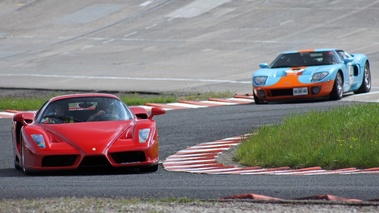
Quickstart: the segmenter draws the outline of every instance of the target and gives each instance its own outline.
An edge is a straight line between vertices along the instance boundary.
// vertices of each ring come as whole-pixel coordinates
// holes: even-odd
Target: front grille
[[[42,167],[57,167],[72,166],[75,162],[78,156],[76,155],[55,155],[53,156],[45,156],[42,160]]]
[[[142,162],[146,161],[146,157],[143,151],[130,151],[128,152],[124,152],[112,153],[111,155],[115,162],[119,164],[126,163],[138,162]]]
[[[79,167],[98,167],[107,166],[111,166],[109,162],[105,156],[101,155],[102,156],[88,156],[84,158],[83,159]]]

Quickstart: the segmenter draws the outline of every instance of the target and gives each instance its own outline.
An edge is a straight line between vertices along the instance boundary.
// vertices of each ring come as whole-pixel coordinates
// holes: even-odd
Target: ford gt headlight
[[[141,143],[145,143],[148,138],[150,133],[150,129],[148,128],[143,128],[145,129],[140,129],[139,132],[139,142]]]
[[[32,138],[39,148],[46,148],[46,144],[44,138],[41,134],[32,134],[31,136]]]
[[[265,84],[268,77],[266,76],[257,76],[253,77],[253,80],[254,84],[260,86]]]
[[[330,72],[323,71],[325,72],[320,72],[314,73],[311,80],[312,82],[317,81],[319,81],[325,78],[329,73]]]

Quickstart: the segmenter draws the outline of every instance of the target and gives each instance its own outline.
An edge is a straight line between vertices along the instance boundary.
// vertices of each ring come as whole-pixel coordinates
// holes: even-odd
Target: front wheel
[[[255,104],[263,104],[266,102],[264,102],[260,99],[254,94],[253,95]]]
[[[364,70],[364,74],[362,79],[362,83],[360,87],[357,91],[354,91],[355,94],[364,93],[366,93],[370,91],[371,89],[371,78],[370,67],[368,62],[366,62],[365,65]]]
[[[24,174],[27,175],[33,175],[34,173],[25,167],[25,154],[26,150],[25,147],[25,143],[23,139],[22,138],[21,136],[21,168]]]
[[[340,100],[342,98],[343,94],[343,80],[342,76],[340,72],[338,72],[335,79],[332,91],[330,94],[330,99],[333,100]]]

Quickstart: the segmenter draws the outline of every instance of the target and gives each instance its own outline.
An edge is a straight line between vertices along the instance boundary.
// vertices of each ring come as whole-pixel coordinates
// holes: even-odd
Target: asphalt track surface
[[[163,1],[79,1],[47,1],[37,0],[18,3],[1,1],[0,24],[0,87],[11,88],[36,88],[70,90],[131,91],[167,93],[209,91],[234,91],[241,94],[251,92],[250,79],[252,72],[260,62],[270,62],[279,52],[291,49],[334,47],[367,54],[371,61],[373,91],[370,95],[345,97],[343,101],[290,104],[278,104],[258,106],[253,104],[170,111],[165,116],[157,117],[161,140],[161,160],[165,159],[179,151],[198,144],[245,134],[263,124],[279,122],[287,114],[311,110],[328,109],[333,106],[352,104],[350,100],[377,101],[378,79],[376,72],[379,56],[377,34],[379,1],[313,1],[299,2],[294,0],[282,1]],[[131,172],[111,174],[99,172],[87,174],[57,174],[44,176],[28,177],[13,169],[10,140],[10,119],[0,119],[1,163],[1,198],[80,196],[108,197],[113,196],[150,198],[181,197],[212,199],[251,193],[286,199],[307,197],[317,195],[332,195],[363,200],[377,199],[379,190],[376,174],[338,174],[302,176],[252,175],[217,175],[170,172],[162,168],[152,174],[142,174]]]

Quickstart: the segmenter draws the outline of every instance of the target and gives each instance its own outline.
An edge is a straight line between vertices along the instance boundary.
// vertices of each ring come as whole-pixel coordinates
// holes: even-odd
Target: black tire
[[[254,93],[253,95],[255,104],[263,104],[266,102],[264,102],[258,98]]]
[[[340,100],[342,98],[343,94],[343,79],[341,73],[342,72],[338,72],[335,79],[332,91],[330,94],[330,100]]]
[[[151,173],[152,172],[156,172],[158,169],[158,165],[154,165],[152,166],[148,166],[140,167],[140,171],[143,172]]]
[[[16,170],[21,170],[21,168],[19,164],[18,164],[16,160],[14,162],[14,166]]]
[[[21,166],[21,159],[17,159],[17,155],[13,156],[15,157],[14,162],[14,166],[16,170],[21,170],[22,169]],[[19,140],[17,141],[21,141],[21,134],[19,134]]]
[[[357,91],[354,91],[355,94],[364,93],[366,93],[370,91],[371,89],[371,76],[370,67],[368,62],[366,62],[365,65],[364,70],[364,74],[362,79],[362,83],[360,87]]]
[[[26,169],[24,165],[25,163],[25,159],[24,152],[25,154],[24,141],[22,138],[22,137],[20,137],[21,141],[21,161],[20,159],[21,168],[22,172],[26,175],[31,175],[34,173],[32,172],[28,169]]]

